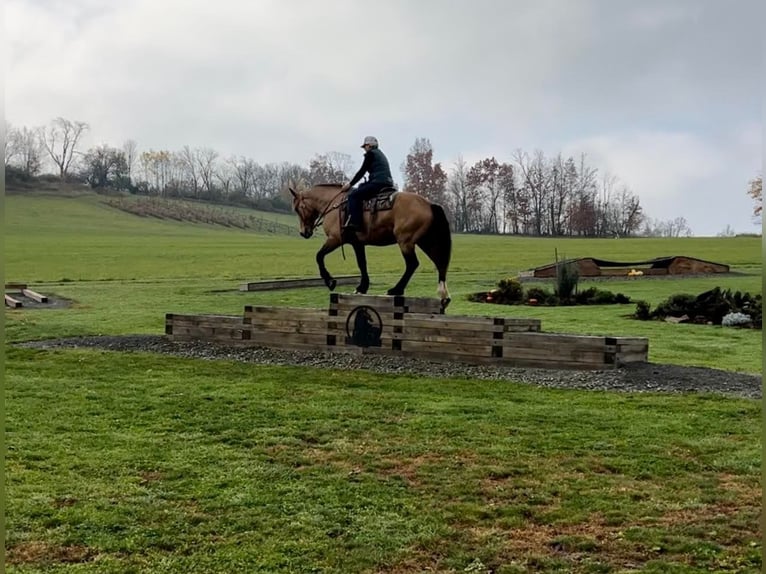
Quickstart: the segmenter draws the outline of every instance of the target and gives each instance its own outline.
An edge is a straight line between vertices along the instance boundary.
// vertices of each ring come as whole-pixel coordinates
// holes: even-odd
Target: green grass
[[[6,346],[7,562],[9,572],[362,572],[366,573],[441,572],[760,572],[760,403],[702,395],[655,395],[551,390],[501,382],[436,379],[292,367],[271,367],[90,350],[33,351]],[[6,311],[6,340],[13,341],[88,334],[163,333],[165,312],[241,314],[244,304],[326,307],[326,289],[242,293],[237,284],[262,278],[317,276],[313,255],[322,240],[267,236],[213,227],[137,218],[102,205],[94,194],[6,196],[5,280],[26,282],[41,292],[73,300],[71,309]],[[453,299],[448,313],[541,318],[544,331],[648,336],[652,361],[761,373],[761,332],[631,320],[632,306],[541,308],[483,305],[465,300],[468,293],[489,289],[501,278],[552,261],[555,248],[560,256],[634,260],[679,254],[728,263],[744,275],[705,279],[621,281],[597,284],[653,304],[677,292],[696,293],[717,286],[761,293],[761,244],[759,238],[574,240],[456,236],[450,283]],[[373,293],[381,293],[397,280],[403,266],[396,248],[369,249]],[[433,297],[436,279],[429,262],[423,259],[408,294]],[[328,265],[335,275],[355,273],[352,251],[330,255]]]
[[[758,568],[760,409],[757,402],[704,396],[677,397],[555,391],[508,383],[399,377],[303,368],[280,368],[103,352],[10,350],[7,377],[8,554],[12,572],[318,572],[462,571],[477,559],[495,572],[552,571],[557,563],[568,572],[613,572],[633,564],[659,572],[672,565],[681,571],[756,572]]]
[[[326,307],[329,292],[323,288],[257,293],[237,292],[240,283],[268,278],[318,276],[314,256],[322,240],[254,234],[217,227],[138,218],[102,205],[96,195],[74,199],[45,196],[14,195],[6,198],[5,279],[30,283],[41,291],[76,301],[73,309],[53,311],[16,311],[8,313],[7,332],[10,340],[89,334],[162,333],[165,312],[241,314],[244,304],[259,304]],[[642,260],[663,255],[681,254],[726,263],[743,275],[699,279],[663,280],[637,279],[597,284],[653,305],[678,292],[698,293],[716,286],[761,293],[761,251],[759,238],[622,239],[618,240],[543,239],[457,235],[454,239],[454,255],[448,280],[453,299],[449,313],[540,318],[545,331],[603,335],[649,337],[651,361],[715,367],[736,371],[760,372],[762,360],[761,333],[704,326],[639,322],[628,317],[635,305],[557,308],[495,306],[468,302],[467,294],[493,288],[499,279],[553,260],[555,249],[563,257],[591,256],[619,260]],[[397,281],[404,265],[396,247],[368,249],[373,293],[382,293]],[[407,293],[416,296],[436,296],[436,274],[424,256]],[[357,273],[352,250],[330,254],[327,265],[336,276]]]

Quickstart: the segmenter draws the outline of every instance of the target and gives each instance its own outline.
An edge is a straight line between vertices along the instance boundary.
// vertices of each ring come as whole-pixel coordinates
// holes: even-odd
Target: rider
[[[365,151],[363,163],[359,170],[350,181],[342,186],[341,191],[349,191],[348,198],[349,217],[344,226],[344,231],[354,232],[362,229],[363,212],[362,205],[363,200],[372,196],[384,188],[393,186],[393,181],[388,161],[385,155],[379,148],[377,138],[368,135],[361,146]],[[360,184],[357,188],[351,189],[366,173],[370,175],[365,183]]]

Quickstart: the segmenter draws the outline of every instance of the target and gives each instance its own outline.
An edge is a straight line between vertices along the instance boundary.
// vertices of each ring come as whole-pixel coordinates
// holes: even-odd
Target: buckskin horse
[[[363,229],[350,236],[342,231],[342,215],[347,205],[346,192],[340,192],[340,184],[320,184],[298,192],[291,188],[293,208],[300,220],[300,235],[308,240],[321,224],[327,239],[315,255],[320,275],[329,290],[334,290],[336,281],[326,268],[324,260],[327,255],[342,245],[348,243],[353,247],[362,278],[354,293],[365,294],[369,288],[365,245],[382,246],[398,244],[405,262],[405,271],[397,283],[387,291],[388,295],[402,295],[419,264],[415,250],[418,246],[435,264],[438,274],[437,292],[443,309],[451,302],[446,283],[446,277],[451,255],[451,235],[449,223],[442,207],[417,194],[388,189],[364,201]]]

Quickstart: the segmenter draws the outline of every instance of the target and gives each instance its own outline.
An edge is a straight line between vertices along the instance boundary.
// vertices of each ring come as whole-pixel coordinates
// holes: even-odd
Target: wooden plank
[[[481,356],[492,357],[492,345],[486,344],[453,343],[414,341],[401,341],[401,351],[406,352],[412,352],[435,353],[460,356]]]
[[[605,348],[607,344],[606,337],[597,337],[586,335],[569,335],[561,333],[505,333],[503,336],[503,346],[508,347],[557,349],[567,345],[571,348],[591,349],[596,350]]]
[[[311,278],[279,279],[251,282],[240,284],[239,291],[258,291],[295,288],[308,287],[321,287],[325,286],[324,280],[320,277],[316,278]],[[358,284],[361,278],[358,274],[353,276],[340,276],[335,278],[337,285],[343,285]]]
[[[502,331],[493,331],[489,330],[438,328],[431,329],[425,328],[413,328],[406,324],[400,333],[394,333],[395,338],[403,340],[425,340],[426,337],[440,337],[457,340],[470,340],[495,341],[500,344],[502,337]]]
[[[494,357],[474,355],[461,355],[457,356],[453,353],[434,351],[425,351],[421,350],[415,351],[407,351],[403,350],[397,354],[405,357],[438,362],[446,362],[448,363],[457,361],[461,363],[481,365],[486,364],[498,364],[499,359]]]
[[[360,306],[367,306],[375,308],[388,309],[396,309],[401,312],[429,312],[439,314],[443,311],[440,300],[434,298],[397,296],[364,295],[352,294],[339,294],[331,294],[329,309],[339,310],[345,308],[354,308]]]
[[[533,359],[542,361],[546,361],[553,366],[560,362],[571,363],[582,363],[594,365],[600,365],[611,364],[606,361],[607,353],[596,351],[589,351],[569,349],[565,349],[558,352],[553,352],[543,349],[515,349],[503,348],[503,359],[515,360],[526,359]]]
[[[241,316],[219,316],[211,315],[195,316],[171,315],[166,317],[166,324],[179,324],[190,325],[211,326],[209,327],[228,325],[239,325],[244,326],[243,319]]]
[[[21,301],[15,299],[9,295],[5,293],[5,305],[14,308],[19,308],[23,306]]]
[[[267,346],[281,346],[293,344],[313,345],[324,348],[327,344],[325,335],[299,333],[280,333],[276,334],[272,333],[251,331],[249,339],[255,343],[263,344]]]
[[[165,332],[175,340],[193,340],[197,339],[202,340],[222,341],[237,340],[245,340],[246,338],[242,329],[213,328],[214,327],[198,327],[178,325],[172,325],[172,332]]]
[[[41,303],[48,303],[48,297],[26,288],[22,288],[22,294],[29,298]]]
[[[323,309],[296,307],[285,307],[257,306],[247,305],[244,309],[244,316],[253,316],[257,315],[266,316],[291,318],[296,317],[322,317],[327,316],[327,311]]]
[[[15,282],[8,282],[10,283],[5,283],[5,289],[8,290],[19,290],[19,291],[27,288],[29,286],[25,283]]]

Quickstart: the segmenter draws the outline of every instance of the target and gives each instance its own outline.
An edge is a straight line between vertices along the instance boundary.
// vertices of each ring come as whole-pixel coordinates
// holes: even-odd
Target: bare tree
[[[521,172],[522,185],[529,197],[529,207],[531,218],[531,231],[536,235],[542,235],[546,231],[544,214],[544,210],[550,186],[549,176],[543,151],[537,150],[535,154],[531,160],[527,153],[517,149],[514,154],[514,158]]]
[[[127,171],[126,175],[127,179],[132,182],[133,170],[138,157],[137,152],[137,145],[135,141],[130,138],[123,143],[122,150],[126,164]]]
[[[44,151],[36,130],[25,127],[16,130],[14,137],[14,146],[16,149],[14,164],[18,166],[27,176],[34,176],[38,175],[42,168]]]
[[[212,197],[215,193],[214,178],[216,167],[216,162],[218,155],[216,151],[210,148],[200,148],[195,151],[195,157],[202,186],[208,197]]]
[[[63,181],[67,178],[71,164],[82,136],[90,128],[86,122],[78,121],[72,121],[58,116],[47,126],[40,128],[39,135],[43,146],[59,170],[59,176]]]
[[[465,232],[469,230],[470,210],[469,205],[471,201],[469,188],[467,178],[467,165],[462,156],[459,156],[454,163],[447,182],[448,204],[453,215],[452,227],[459,232]]]
[[[4,143],[4,165],[6,166],[11,165],[13,159],[18,153],[18,144],[17,140],[18,136],[18,129],[12,126],[12,124],[7,120],[5,120]]]
[[[198,171],[197,156],[196,150],[192,150],[187,144],[178,154],[183,169],[184,177],[188,186],[190,186],[193,197],[199,197],[199,193],[201,188],[201,184]]]
[[[220,185],[221,192],[224,198],[230,198],[232,193],[232,185],[235,180],[235,170],[228,161],[226,161],[216,167],[215,176]]]
[[[314,156],[309,164],[309,179],[308,183],[313,185],[323,183],[341,183],[351,179],[353,166],[351,156],[338,152],[328,152],[328,153]]]

